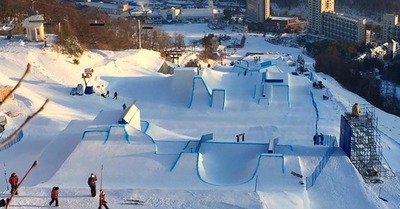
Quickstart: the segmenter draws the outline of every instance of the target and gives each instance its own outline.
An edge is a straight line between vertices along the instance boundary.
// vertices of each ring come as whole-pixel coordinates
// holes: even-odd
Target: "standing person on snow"
[[[91,173],[90,177],[88,179],[88,184],[91,190],[91,194],[93,198],[94,197],[96,196],[96,186],[97,176],[95,174]]]
[[[112,98],[117,100],[118,93],[116,92],[114,92],[114,97]]]
[[[324,136],[321,132],[319,136],[320,140],[320,145],[323,145],[324,141]]]
[[[102,209],[102,205],[103,206],[107,209],[109,209],[107,205],[107,202],[105,198],[105,194],[102,189],[101,191],[100,189],[100,204],[99,209]]]
[[[317,142],[317,132],[313,137],[313,142],[315,146]]]
[[[52,191],[51,192],[51,201],[49,203],[50,207],[55,200],[55,206],[58,207],[59,205],[58,197],[58,193],[59,187],[53,187]]]
[[[4,198],[0,200],[0,207],[4,207],[7,205],[7,201],[8,203],[10,199],[8,198],[4,199]]]
[[[19,179],[15,172],[13,172],[11,176],[9,178],[9,182],[11,186],[11,193],[12,195],[15,190],[15,195],[18,195],[18,191],[17,190]]]

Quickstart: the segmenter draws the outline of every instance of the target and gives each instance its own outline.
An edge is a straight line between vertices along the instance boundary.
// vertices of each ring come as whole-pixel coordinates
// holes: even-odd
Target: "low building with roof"
[[[282,17],[270,16],[265,22],[264,24],[266,33],[267,32],[291,32],[300,31],[304,29],[304,23],[301,22],[298,18],[299,17]]]
[[[44,19],[43,15],[34,15],[27,18],[23,21],[22,25],[26,30],[26,36],[28,41],[43,41],[45,40],[44,23]]]
[[[173,8],[164,9],[160,10],[160,14],[163,20],[169,23],[176,22],[184,22],[188,21],[199,22],[207,22],[211,19],[217,19],[223,15],[223,11],[219,9],[213,8],[177,8],[171,7]]]
[[[87,2],[77,2],[76,4],[79,6],[83,6],[92,7],[100,9],[104,11],[109,15],[120,15],[125,11],[136,8],[135,6],[131,6],[127,3],[122,4],[118,3],[119,4],[114,4],[99,2],[93,2],[89,1]]]

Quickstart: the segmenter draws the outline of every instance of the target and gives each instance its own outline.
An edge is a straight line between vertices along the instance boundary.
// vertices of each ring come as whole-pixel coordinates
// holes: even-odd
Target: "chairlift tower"
[[[182,52],[183,53],[181,49],[176,48],[174,49],[173,49],[165,51],[165,54],[171,58],[173,63],[175,60],[176,59],[177,59],[177,63],[179,66],[179,57],[182,56]]]
[[[147,19],[148,17],[147,15],[153,12],[149,9],[144,9],[144,8],[140,10],[136,9],[127,11],[129,12],[129,17],[137,20],[137,33],[138,45],[138,49],[140,49],[142,48],[141,43],[141,21]],[[142,28],[145,29],[153,29],[149,27],[145,27],[147,28]]]

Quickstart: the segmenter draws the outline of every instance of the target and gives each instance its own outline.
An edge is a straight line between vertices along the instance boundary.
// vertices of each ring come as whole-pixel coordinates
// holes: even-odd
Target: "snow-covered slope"
[[[22,116],[10,118],[3,136],[10,134],[26,117],[34,112],[48,97],[51,101],[44,111],[24,128],[24,136],[21,141],[0,153],[0,159],[6,163],[7,179],[11,172],[16,172],[21,178],[35,160],[39,160],[39,166],[29,175],[12,203],[15,208],[40,208],[46,206],[50,200],[50,191],[53,186],[60,186],[60,208],[94,208],[98,203],[98,199],[90,197],[87,179],[92,172],[100,176],[100,167],[104,166],[102,185],[106,193],[110,208],[127,208],[133,206],[121,204],[124,199],[140,199],[146,201],[142,208],[301,208],[309,209],[330,208],[396,208],[400,202],[398,178],[383,178],[384,183],[378,185],[366,184],[340,148],[336,149],[314,186],[307,191],[304,184],[299,184],[300,179],[290,174],[293,170],[305,176],[310,176],[327,150],[327,146],[314,146],[312,140],[317,120],[316,111],[312,103],[313,98],[319,113],[318,132],[339,137],[340,115],[349,110],[353,102],[366,103],[363,99],[343,89],[327,75],[316,75],[330,91],[330,100],[322,100],[326,90],[311,89],[311,83],[306,77],[289,75],[291,107],[287,106],[284,96],[268,105],[252,98],[254,92],[235,90],[234,79],[227,76],[221,78],[220,87],[233,90],[228,94],[226,108],[222,110],[199,104],[195,107],[189,108],[193,72],[186,73],[184,69],[175,75],[166,75],[156,72],[163,61],[158,53],[146,50],[130,50],[118,52],[93,50],[84,54],[79,65],[74,65],[69,57],[57,53],[39,43],[10,42],[0,39],[0,84],[5,85],[15,85],[28,63],[32,63],[32,71],[16,93],[14,102],[8,102],[0,108],[2,113],[21,112]],[[149,124],[146,134],[127,126],[128,141],[123,128],[112,126],[109,139],[105,132],[82,134],[99,114],[121,112],[123,103],[129,105],[134,101],[141,112],[141,119]],[[289,74],[293,69],[285,66],[285,61],[276,58],[276,52],[283,58],[296,57],[302,50],[272,45],[266,42],[262,36],[248,34],[245,47],[228,57],[225,63],[243,58],[246,52],[275,52],[273,63]],[[400,169],[398,162],[399,137],[399,118],[377,110],[385,157],[396,172]],[[69,95],[70,89],[83,81],[81,77],[84,68],[94,68],[94,75],[91,82],[98,93],[104,88],[112,93],[118,91],[118,99],[104,98],[97,94],[78,96]],[[185,31],[191,38],[202,37],[207,29],[206,24],[194,25],[165,25],[165,31]],[[281,158],[259,157],[267,150],[262,146],[275,136],[280,138],[276,152],[284,155],[284,173]],[[199,148],[200,155],[194,152],[201,136],[213,132],[213,139]],[[245,141],[236,143],[236,134],[245,133]],[[313,60],[303,55],[307,65],[312,66]],[[6,181],[0,181],[0,189],[6,190]],[[388,202],[380,200],[377,195],[386,198]],[[261,60],[272,59],[266,55]],[[0,197],[9,196],[6,191]],[[222,33],[230,33],[225,31],[212,31]]]

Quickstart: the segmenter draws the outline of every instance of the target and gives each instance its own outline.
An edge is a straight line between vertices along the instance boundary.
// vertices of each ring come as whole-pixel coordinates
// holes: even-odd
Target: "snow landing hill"
[[[78,65],[74,65],[71,58],[56,52],[50,47],[44,49],[42,43],[0,40],[0,85],[15,85],[29,62],[32,66],[31,72],[16,92],[14,100],[6,102],[0,109],[2,114],[17,113],[18,117],[9,117],[2,140],[40,107],[47,98],[51,100],[43,111],[23,129],[24,136],[18,143],[0,152],[0,160],[4,162],[6,174],[0,185],[2,199],[8,196],[6,181],[11,172],[16,172],[21,179],[36,159],[40,163],[24,181],[17,196],[13,200],[10,208],[39,208],[48,207],[51,187],[60,186],[60,208],[97,208],[99,198],[91,198],[87,180],[91,172],[100,176],[102,164],[104,168],[102,185],[106,194],[109,208],[116,209],[137,207],[146,208],[269,208],[280,209],[397,208],[400,202],[398,177],[382,178],[383,184],[366,184],[340,148],[336,149],[312,188],[306,189],[306,185],[298,183],[311,175],[327,150],[328,146],[314,146],[312,140],[318,123],[318,132],[337,137],[340,133],[340,116],[356,102],[367,104],[365,100],[343,89],[331,77],[321,74],[316,74],[318,80],[322,80],[327,89],[321,90],[313,89],[308,77],[291,75],[295,68],[287,66],[287,60],[303,53],[300,49],[288,48],[269,44],[264,37],[250,33],[246,39],[246,47],[235,52],[230,51],[224,63],[243,59],[242,64],[255,65],[253,56],[245,57],[246,52],[264,52],[260,57],[262,62],[272,61],[273,66],[268,69],[282,74],[288,85],[275,88],[273,98],[270,102],[254,99],[254,89],[260,75],[255,72],[245,75],[229,66],[216,66],[212,69],[202,69],[200,74],[206,85],[198,82],[195,68],[176,68],[174,75],[165,75],[157,72],[164,61],[157,52],[146,50],[107,51],[93,50],[84,53]],[[396,174],[399,169],[399,118],[376,109],[385,157]],[[139,110],[141,117],[141,131],[128,125],[123,128],[117,125],[124,112],[122,104],[131,105],[134,101]],[[83,82],[82,73],[85,68],[94,68],[94,74],[89,83],[95,90],[94,94],[79,96],[70,96],[70,89]],[[165,26],[164,31],[183,31],[188,39],[202,37],[207,30],[206,24],[183,26]],[[225,108],[209,106],[210,98],[205,87],[225,90]],[[267,157],[269,141],[279,136],[275,152],[277,157]],[[144,205],[136,206],[123,204],[125,199],[137,199],[145,201]],[[201,136],[211,133],[214,137],[198,146]],[[104,89],[109,90],[111,97],[104,98],[99,95]],[[236,135],[245,133],[244,141],[236,142]],[[304,55],[307,66],[311,67],[314,61]],[[303,179],[290,175],[291,170],[303,175]],[[194,54],[185,54],[181,60],[188,60]],[[324,101],[321,96],[328,93],[332,96]],[[111,99],[114,91],[118,92],[118,99]],[[223,97],[217,97],[216,104],[222,104]],[[98,130],[84,135],[85,130]],[[386,198],[387,203],[378,197]]]

